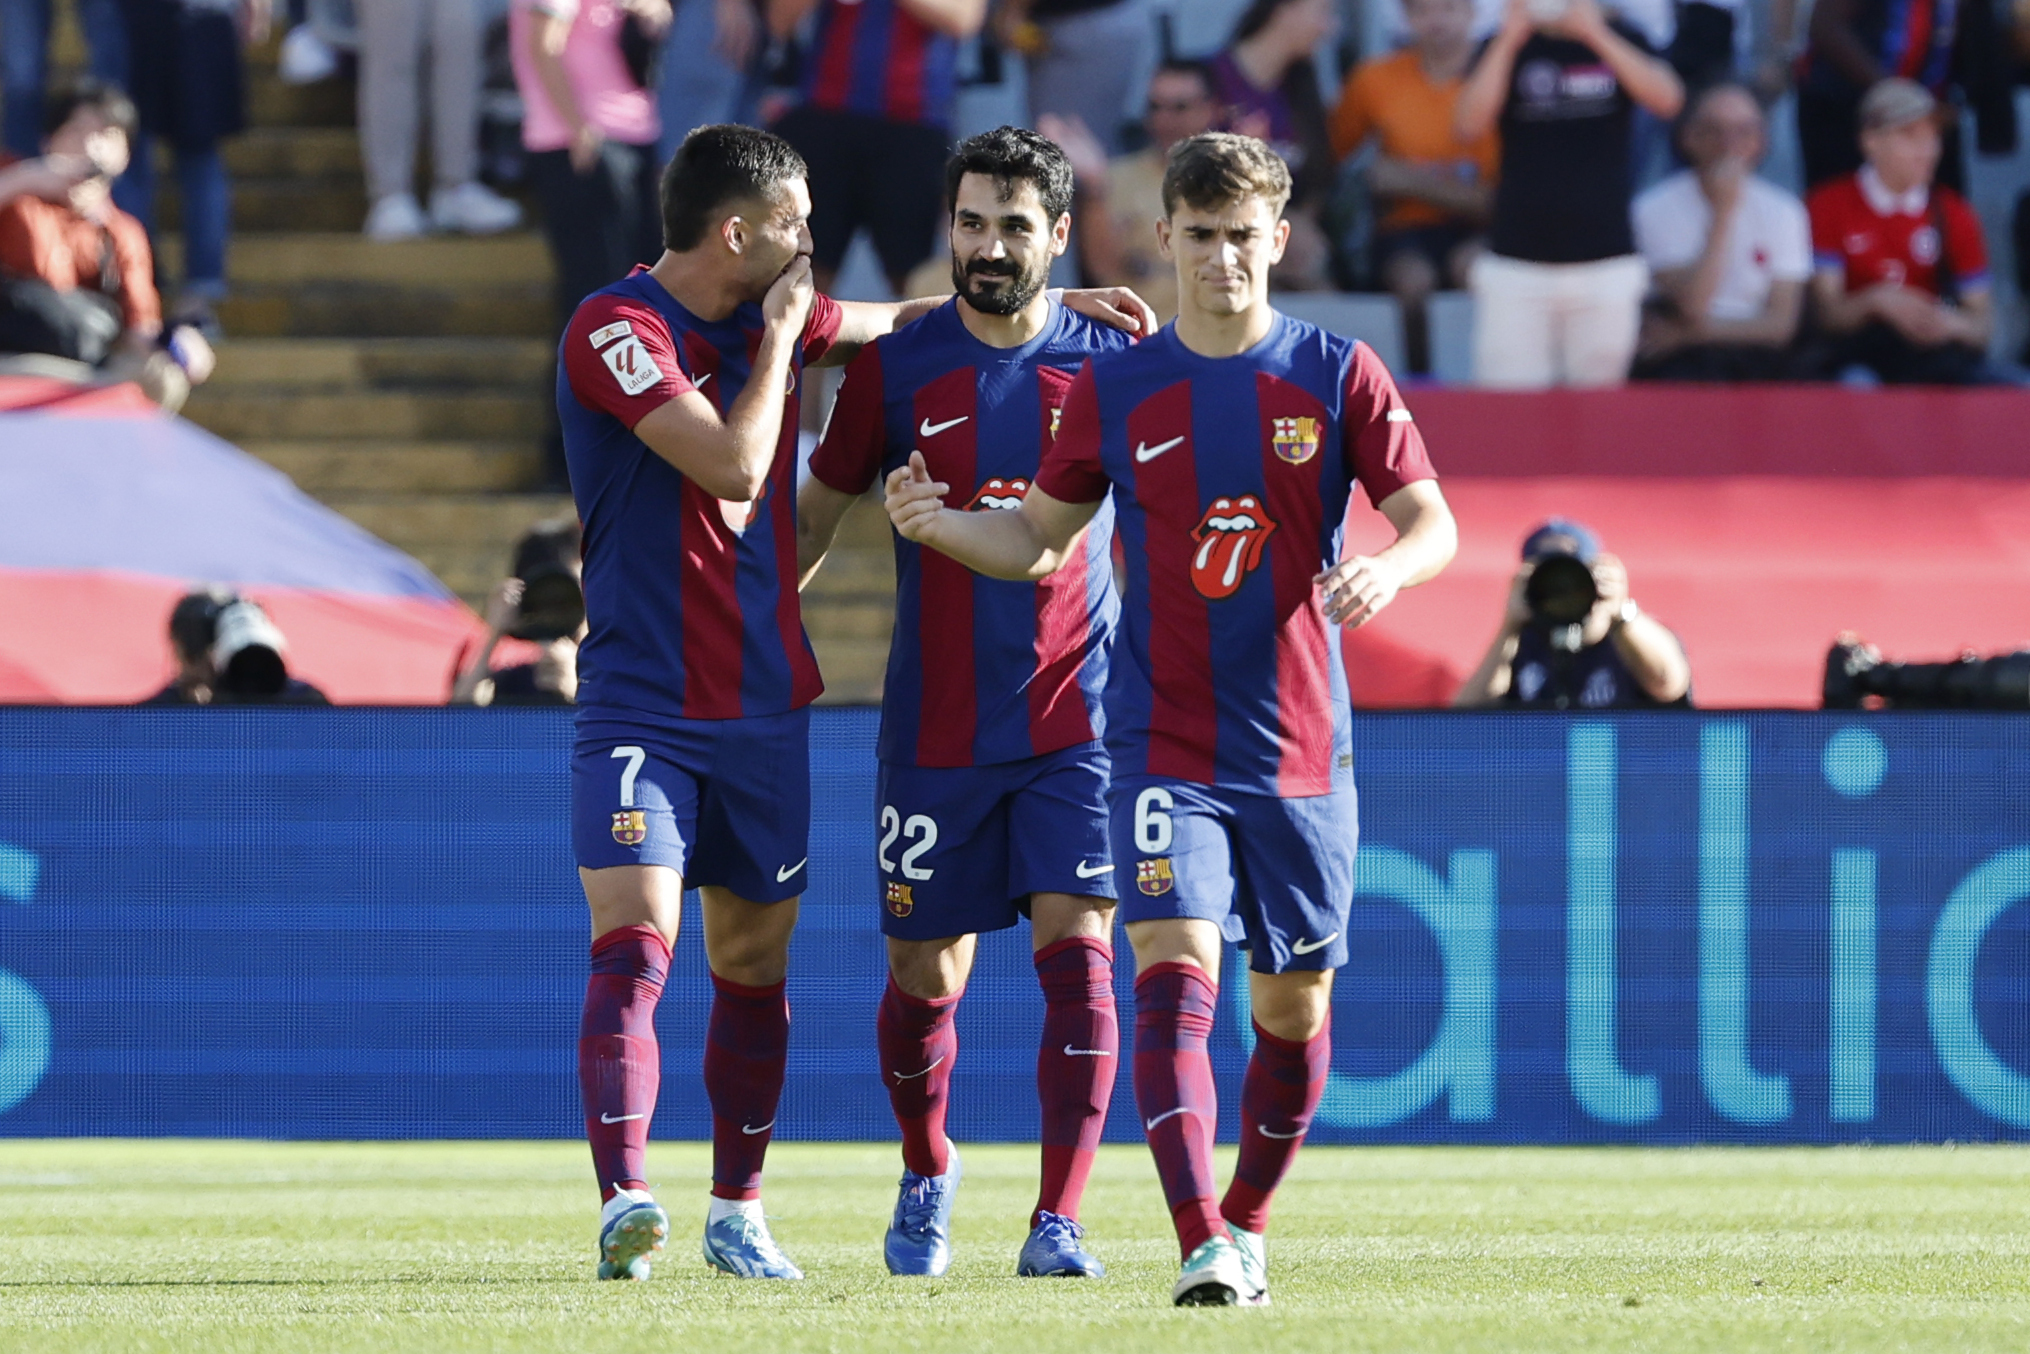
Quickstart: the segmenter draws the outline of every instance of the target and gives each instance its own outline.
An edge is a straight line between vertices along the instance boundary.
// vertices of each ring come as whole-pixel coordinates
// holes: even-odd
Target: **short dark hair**
[[[946,199],[948,210],[956,211],[956,195],[964,175],[979,174],[993,178],[1001,201],[1010,200],[1019,181],[1035,186],[1049,225],[1070,211],[1075,183],[1070,163],[1057,145],[1033,130],[1005,125],[962,141],[949,161],[946,172]]]
[[[208,654],[216,641],[218,616],[228,606],[241,599],[229,588],[214,585],[194,590],[178,600],[171,612],[168,627],[172,646],[181,660],[191,661]]]
[[[52,84],[46,93],[43,105],[43,135],[45,139],[53,136],[81,110],[90,108],[108,125],[120,129],[131,143],[137,136],[138,117],[135,105],[117,84],[89,77],[79,77]]]
[[[1216,131],[1187,138],[1171,149],[1161,189],[1165,216],[1170,217],[1180,203],[1202,210],[1220,207],[1253,196],[1267,198],[1279,214],[1287,203],[1293,187],[1287,163],[1259,139]]]
[[[1196,79],[1200,84],[1205,96],[1209,99],[1215,97],[1216,84],[1211,65],[1203,59],[1173,57],[1162,60],[1152,74],[1152,79],[1166,75],[1183,75]]]
[[[700,127],[687,136],[664,171],[659,189],[665,247],[678,253],[697,247],[712,227],[715,215],[730,204],[745,199],[767,199],[782,183],[809,176],[806,162],[788,142],[769,132],[746,126],[725,124]]]

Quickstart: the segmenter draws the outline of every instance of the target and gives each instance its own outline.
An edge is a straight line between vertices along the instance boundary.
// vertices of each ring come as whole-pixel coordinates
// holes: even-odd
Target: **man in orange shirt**
[[[37,354],[66,358],[137,380],[156,402],[179,406],[191,383],[205,380],[212,367],[212,352],[197,330],[181,325],[163,342],[162,307],[154,282],[152,252],[144,227],[111,202],[111,182],[127,167],[135,116],[133,105],[115,86],[87,80],[49,97],[43,157],[0,174],[0,354]]]
[[[1371,250],[1375,276],[1402,304],[1413,370],[1428,370],[1424,300],[1439,286],[1463,287],[1485,227],[1500,149],[1492,130],[1467,143],[1454,132],[1454,106],[1472,51],[1473,0],[1407,0],[1405,16],[1414,40],[1407,50],[1363,63],[1348,77],[1330,127],[1334,153],[1343,161],[1372,137],[1380,144],[1366,175],[1368,187],[1383,204]]]

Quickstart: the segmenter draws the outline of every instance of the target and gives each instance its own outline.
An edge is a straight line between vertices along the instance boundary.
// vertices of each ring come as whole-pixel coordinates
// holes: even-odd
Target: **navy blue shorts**
[[[1104,748],[1095,741],[1016,762],[965,768],[926,768],[881,764],[878,777],[877,863],[881,874],[883,934],[907,940],[927,940],[1006,929],[1026,914],[1029,895],[1038,891],[1116,898],[1105,798],[1109,764]]]
[[[1348,926],[1355,885],[1358,804],[1351,784],[1326,795],[1290,799],[1240,792],[1164,777],[1137,777],[1114,783],[1110,796],[1114,857],[1123,867],[1121,919],[1125,922],[1188,918],[1218,922],[1226,940],[1251,948],[1251,969],[1265,973],[1337,969],[1348,960]]]
[[[572,760],[572,839],[577,865],[590,870],[629,865],[663,865],[679,871],[688,887],[718,886],[754,903],[772,903],[800,895],[806,883],[810,809],[808,708],[777,715],[721,720],[666,719],[651,724],[605,719],[581,720]]]

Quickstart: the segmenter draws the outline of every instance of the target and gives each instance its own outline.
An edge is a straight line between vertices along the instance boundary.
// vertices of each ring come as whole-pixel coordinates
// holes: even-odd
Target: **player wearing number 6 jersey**
[[[1047,1008],[1037,1072],[1042,1124],[1042,1186],[1017,1270],[1022,1275],[1099,1276],[1103,1267],[1082,1247],[1078,1208],[1110,1105],[1118,1052],[1110,950],[1117,878],[1108,840],[1101,693],[1119,607],[1111,585],[1108,522],[1098,521],[1067,568],[1038,583],[983,579],[952,560],[897,537],[898,615],[884,695],[878,792],[881,917],[892,974],[876,1022],[881,1068],[902,1133],[905,1174],[884,1252],[892,1273],[938,1276],[951,1260],[947,1222],[960,1168],[943,1130],[957,1047],[954,1017],[980,932],[1007,928],[1027,913]],[[906,329],[868,346],[852,364],[800,498],[801,566],[812,572],[854,498],[917,450],[952,489],[951,506],[976,514],[1018,507],[1053,435],[1073,374],[1090,355],[1128,347],[1130,336],[1072,314],[1042,291],[1052,262],[1067,246],[1073,177],[1062,151],[1035,133],[1005,126],[962,143],[947,170],[955,299]]]
[[[970,514],[947,509],[922,457],[889,475],[886,504],[898,533],[996,578],[1045,578],[1079,556],[1089,524],[1111,500],[1127,566],[1123,624],[1105,695],[1113,852],[1137,967],[1134,1090],[1185,1258],[1173,1296],[1180,1305],[1266,1302],[1265,1230],[1271,1198],[1308,1128],[1328,1070],[1331,976],[1347,955],[1356,826],[1344,668],[1328,623],[1364,624],[1405,587],[1431,578],[1451,559],[1457,535],[1410,412],[1372,351],[1271,310],[1266,279],[1287,238],[1288,168],[1258,140],[1218,133],[1186,140],[1170,155],[1158,241],[1178,267],[1181,309],[1175,325],[1129,350],[1095,356],[1073,384],[1058,436],[1018,512]],[[1248,946],[1255,1045],[1244,1080],[1239,1161],[1224,1199],[1215,1200],[1211,1161],[1216,1109],[1206,1040],[1215,1014],[1223,937]],[[1397,540],[1376,555],[1340,558],[1340,526],[1357,482],[1397,530]]]

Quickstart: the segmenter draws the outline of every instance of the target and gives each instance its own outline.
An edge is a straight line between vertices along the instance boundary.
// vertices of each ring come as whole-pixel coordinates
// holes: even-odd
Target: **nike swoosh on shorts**
[[[1292,944],[1292,951],[1294,955],[1307,955],[1323,948],[1339,937],[1339,932],[1335,931],[1322,939],[1315,941],[1299,941]]]
[[[803,868],[807,862],[807,856],[793,865],[779,868],[776,874],[777,883],[785,882]]]

